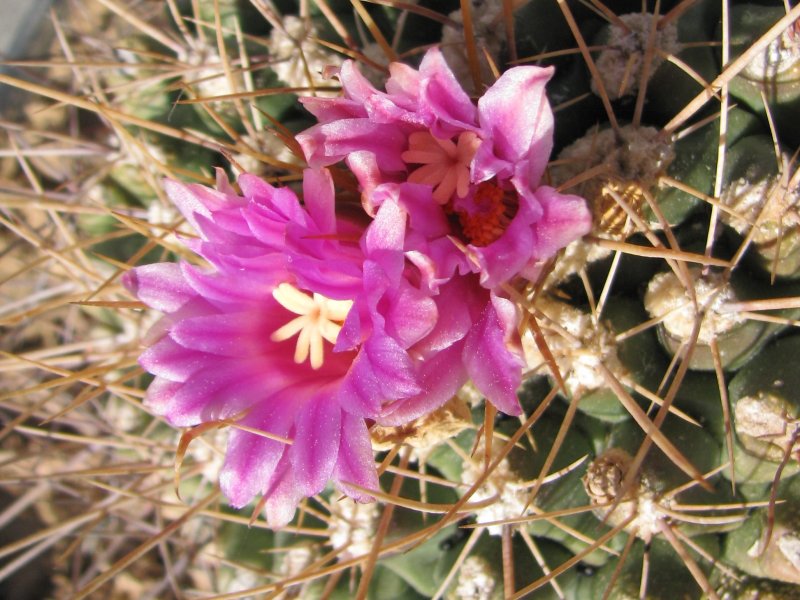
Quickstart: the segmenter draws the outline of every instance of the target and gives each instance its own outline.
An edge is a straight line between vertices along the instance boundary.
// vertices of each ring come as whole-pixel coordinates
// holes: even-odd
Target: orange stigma
[[[486,246],[497,240],[504,232],[516,213],[518,204],[515,197],[511,197],[501,188],[494,184],[484,181],[477,186],[472,197],[468,202],[461,203],[454,210],[459,219],[462,231],[467,241],[475,246]]]

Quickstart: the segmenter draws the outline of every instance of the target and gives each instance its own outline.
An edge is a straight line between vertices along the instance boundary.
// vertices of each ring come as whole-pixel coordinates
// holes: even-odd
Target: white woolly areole
[[[242,136],[242,141],[249,146],[268,156],[282,162],[299,166],[303,164],[302,160],[295,155],[277,136],[267,133],[262,133],[255,139],[248,135]],[[233,157],[236,162],[247,173],[264,176],[279,171],[267,163],[263,162],[249,153],[237,153]]]
[[[344,498],[333,505],[328,528],[330,544],[336,550],[342,550],[339,556],[344,560],[367,554],[371,550],[379,513],[376,503],[360,504],[348,498]]]
[[[227,445],[227,441],[230,433],[228,428],[221,427],[206,433],[201,437],[193,441],[190,445],[185,460],[190,456],[198,464],[203,464],[202,474],[205,479],[210,482],[214,482],[218,480],[225,458],[224,451]],[[180,440],[180,434],[177,439]]]
[[[310,546],[297,545],[290,548],[283,554],[279,569],[279,574],[287,578],[290,578],[298,575],[309,566],[315,557],[315,553]]]
[[[673,503],[671,499],[657,494],[655,484],[647,473],[640,474],[630,490],[624,497],[620,498],[626,476],[631,466],[632,457],[622,449],[611,448],[591,463],[583,480],[584,487],[593,505],[605,505],[617,503],[610,508],[606,506],[595,508],[594,512],[602,519],[615,526],[632,518],[625,529],[645,540],[650,540],[661,531],[660,523],[669,519],[664,509],[669,510]]]
[[[779,461],[790,447],[794,449],[800,447],[796,434],[800,423],[795,419],[796,412],[789,402],[777,395],[766,392],[760,392],[753,396],[744,396],[737,401],[734,408],[734,419],[737,436],[744,447],[753,454],[762,455],[771,460]]]
[[[558,156],[558,164],[550,167],[550,173],[555,185],[559,185],[586,172],[590,168],[602,165],[606,167],[605,174],[623,181],[636,181],[647,187],[652,186],[673,160],[675,156],[671,140],[665,139],[656,128],[644,126],[624,125],[616,131],[609,128],[600,130],[598,126],[593,126],[580,138],[563,149]]]
[[[557,160],[548,170],[553,186],[559,187],[571,181],[580,181],[563,190],[587,198],[593,213],[593,235],[600,237],[624,238],[600,227],[604,212],[609,208],[620,211],[623,221],[626,216],[624,210],[606,195],[604,190],[610,182],[622,188],[632,184],[643,189],[652,189],[674,159],[675,155],[671,140],[663,138],[658,130],[652,127],[625,125],[617,131],[593,126],[580,138],[563,149],[559,154]],[[594,262],[611,255],[611,250],[583,240],[575,240],[564,249],[547,277],[547,287],[552,287]],[[587,171],[601,166],[601,171],[590,180],[581,179]],[[660,228],[660,223],[650,223],[651,229]]]
[[[721,210],[721,220],[742,235],[746,235],[754,224],[758,221],[752,240],[756,244],[768,244],[786,236],[790,232],[800,229],[800,191],[796,188],[789,190],[782,188],[779,180],[775,178],[752,182],[745,178],[740,178],[729,184],[721,196],[720,201],[734,210],[742,219]]]
[[[551,289],[572,275],[579,272],[589,264],[603,259],[610,255],[612,251],[597,244],[590,243],[583,239],[579,239],[568,244],[556,261],[552,270],[548,275],[544,288]]]
[[[649,69],[650,77],[664,61],[664,54],[671,55],[677,54],[682,48],[678,41],[677,25],[674,20],[661,29],[657,28],[653,22],[654,16],[649,13],[632,13],[618,17],[626,25],[627,30],[615,24],[608,25],[608,38],[605,49],[601,51],[596,61],[597,69],[602,78],[608,99],[615,100],[623,96],[635,94],[639,90],[641,73],[649,38],[652,30],[655,37],[651,63]],[[599,95],[595,80],[591,81],[592,92]]]
[[[495,576],[486,560],[477,556],[468,556],[460,568],[455,589],[448,597],[454,600],[490,600],[496,587],[496,581]]]
[[[590,315],[562,302],[542,298],[537,300],[536,307],[548,318],[540,320],[539,324],[542,330],[548,347],[555,360],[568,391],[573,398],[578,398],[589,392],[607,387],[605,380],[598,369],[599,364],[603,364],[617,376],[623,376],[628,372],[617,357],[617,346],[614,333],[603,323],[595,324]],[[522,344],[528,368],[532,370],[541,369],[547,370],[545,357],[541,353],[531,332],[526,330],[522,337]]]
[[[786,559],[795,569],[800,570],[800,537],[795,533],[785,533],[778,538],[778,547],[781,553]]]
[[[503,20],[503,3],[489,0],[472,0],[471,18],[476,45],[479,49],[479,61],[481,69],[481,77],[484,83],[491,83],[495,78],[485,59],[484,49],[488,52],[495,64],[499,64],[499,58],[502,47],[506,40],[506,32]],[[455,27],[445,26],[442,31],[441,50],[444,57],[457,79],[467,91],[475,91],[466,51],[463,27]],[[448,18],[463,26],[463,16],[460,9],[449,14]]]
[[[698,339],[699,343],[708,345],[721,334],[725,333],[744,322],[745,318],[736,311],[724,312],[724,306],[737,300],[733,290],[719,275],[712,273],[705,277],[698,277],[693,280],[699,311],[705,310],[705,315],[697,314],[686,290],[675,274],[670,271],[655,276],[648,285],[644,300],[645,307],[652,317],[660,319],[663,326],[670,335],[679,340],[686,340],[690,338],[697,318],[702,318]],[[693,277],[698,275],[697,271],[691,271]]]
[[[755,55],[742,71],[743,76],[761,82],[770,80],[781,74],[786,72],[795,67],[800,59],[800,36],[791,25],[779,37],[774,40],[761,52]]]
[[[232,85],[230,80],[225,71],[221,57],[213,46],[204,46],[198,49],[193,48],[188,52],[186,60],[188,64],[198,68],[189,72],[185,77],[196,90],[199,96],[203,98],[209,98],[227,95],[243,91],[244,85],[239,89]],[[241,83],[240,79],[236,79],[237,83]],[[234,78],[241,77],[234,74]]]
[[[485,523],[508,519],[517,518],[530,512],[525,508],[528,501],[528,487],[510,467],[507,459],[503,459],[470,498],[470,502],[477,503],[494,497],[493,502],[487,506],[476,511],[476,523]],[[461,477],[462,483],[472,486],[483,474],[485,466],[483,460],[465,462]],[[502,525],[493,525],[486,528],[490,535],[502,535]],[[474,455],[482,457],[484,452],[482,443]]]
[[[307,87],[312,83],[316,86],[330,86],[331,82],[323,78],[321,74],[331,65],[340,66],[342,61],[340,57],[328,51],[312,38],[318,37],[318,33],[311,22],[289,14],[282,19],[283,28],[273,28],[267,43],[271,60],[271,67],[281,80],[291,87]],[[336,96],[338,92],[323,91],[316,93],[321,96]],[[308,81],[311,74],[312,82]]]
[[[150,203],[147,209],[147,221],[151,226],[150,231],[153,236],[161,239],[163,243],[178,246],[180,243],[177,233],[172,232],[165,234],[165,229],[180,221],[181,216],[178,210],[171,204],[163,203],[157,199]]]
[[[774,437],[787,435],[788,417],[785,402],[768,394],[753,397],[747,396],[738,400],[734,410],[737,432],[755,437]]]

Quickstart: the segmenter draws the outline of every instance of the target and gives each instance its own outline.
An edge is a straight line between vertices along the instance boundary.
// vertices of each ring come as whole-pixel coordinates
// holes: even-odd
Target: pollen
[[[344,321],[353,303],[349,300],[332,300],[316,292],[310,296],[288,283],[282,283],[273,290],[273,297],[284,308],[298,316],[272,333],[271,340],[277,342],[285,341],[297,335],[294,360],[298,365],[309,359],[312,369],[319,369],[324,361],[324,341],[335,344]]]
[[[483,182],[476,187],[473,195],[468,201],[458,203],[454,210],[459,220],[463,234],[470,243],[476,246],[486,246],[497,240],[504,232],[516,212],[517,206],[503,189],[489,182]]]
[[[455,195],[460,198],[468,194],[470,182],[470,166],[481,141],[474,132],[462,132],[455,142],[448,139],[440,139],[427,132],[414,132],[409,137],[409,149],[400,155],[406,163],[422,165],[411,172],[407,180],[413,183],[432,185],[434,189],[433,198],[439,204],[444,205]]]

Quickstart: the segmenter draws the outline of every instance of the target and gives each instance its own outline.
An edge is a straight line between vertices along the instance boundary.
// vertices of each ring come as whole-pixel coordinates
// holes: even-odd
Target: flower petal
[[[275,283],[270,280],[265,281],[261,278],[242,276],[233,278],[220,276],[213,272],[204,272],[189,263],[181,263],[180,266],[182,275],[196,293],[200,295],[213,304],[226,307],[231,307],[245,304],[260,303],[265,297],[269,297]]]
[[[480,318],[466,338],[463,350],[463,360],[470,377],[479,391],[501,411],[510,415],[519,415],[521,411],[516,392],[521,383],[521,370],[524,365],[520,353],[509,350],[512,338],[516,334],[517,313],[513,303],[505,299],[493,296]]]
[[[505,72],[501,76],[478,101],[478,113],[485,146],[490,139],[495,156],[513,164],[523,162],[527,165],[526,184],[536,186],[541,178],[552,150],[553,130],[553,115],[545,93],[545,85],[553,75],[554,69],[529,66],[512,68]]]
[[[396,202],[388,201],[382,203],[373,221],[367,229],[364,239],[364,253],[368,259],[380,265],[383,271],[393,282],[400,279],[404,263],[403,245],[405,233],[406,219],[406,213]]]
[[[438,314],[437,306],[432,298],[418,289],[411,286],[403,279],[399,293],[392,300],[386,315],[386,329],[390,336],[398,340],[403,348],[408,348],[430,333],[436,325]]]
[[[236,206],[238,196],[230,196],[199,184],[187,184],[171,179],[164,179],[164,188],[168,196],[186,219],[194,228],[198,229],[196,216],[201,215],[210,219],[212,213],[220,208]]]
[[[241,508],[250,502],[255,495],[264,491],[274,474],[278,462],[288,447],[285,443],[260,435],[239,429],[233,428],[229,436],[225,459],[219,478],[222,491],[235,508]],[[288,437],[294,419],[296,405],[292,402],[293,398],[284,393],[276,395],[254,407],[252,411],[239,421],[243,425],[282,437]]]
[[[382,333],[374,332],[365,342],[340,386],[337,398],[338,403],[347,412],[365,418],[377,418],[381,403],[384,399],[409,397],[419,392],[414,365],[408,355],[394,340]]]
[[[142,302],[159,311],[166,313],[174,312],[191,299],[197,296],[197,292],[187,283],[182,274],[180,266],[174,263],[159,263],[134,268],[123,275],[121,279],[123,284],[129,290]]]
[[[328,123],[317,125],[297,135],[296,138],[303,150],[307,161],[312,168],[324,167],[339,161],[355,151],[367,151],[375,155],[382,169],[389,171],[404,171],[405,165],[400,156],[407,146],[406,137],[399,127],[393,124],[375,123],[365,119],[343,119]]]
[[[420,110],[429,111],[436,119],[432,127],[432,132],[434,136],[445,139],[465,129],[470,130],[476,130],[476,108],[453,74],[446,62],[439,48],[432,48],[425,55],[420,65],[421,86],[420,91]]]
[[[543,259],[548,259],[566,245],[587,234],[591,230],[592,216],[585,200],[575,195],[563,194],[548,186],[540,186],[536,191],[536,197],[543,209],[543,217],[536,223],[534,244],[537,256]]]
[[[303,195],[305,207],[321,233],[334,233],[336,229],[334,206],[334,187],[332,178],[328,170],[305,169],[303,183]]]
[[[266,519],[269,526],[275,528],[283,527],[291,521],[303,496],[297,484],[295,472],[290,462],[285,459],[280,461],[275,473],[270,482],[269,487],[265,490],[264,495],[267,499],[265,506]]]
[[[171,381],[184,382],[195,373],[205,367],[212,367],[215,359],[204,353],[185,348],[168,337],[164,337],[144,351],[139,358],[139,364],[146,370],[154,375]]]
[[[299,411],[295,421],[296,427],[293,444],[288,452],[296,482],[298,492],[304,496],[311,496],[322,491],[330,477],[337,459],[341,433],[341,409],[331,396],[331,390],[315,386],[313,397],[308,399]]]
[[[269,375],[265,375],[262,371],[263,364],[259,361],[244,361],[240,359],[218,359],[214,368],[199,372],[172,392],[169,398],[161,396],[151,401],[148,396],[147,405],[157,414],[166,418],[171,425],[179,427],[192,426],[205,422],[233,417],[243,410],[255,404],[271,393],[270,387],[276,384]]]
[[[462,387],[468,378],[462,360],[463,343],[457,343],[427,358],[422,364],[418,377],[422,391],[418,394],[410,398],[398,400],[385,406],[380,416],[376,421],[381,425],[390,426],[401,426],[422,415],[437,409],[450,399]]]
[[[177,343],[186,348],[221,356],[240,357],[256,357],[275,350],[275,346],[270,341],[271,335],[282,322],[274,317],[269,320],[265,319],[266,314],[272,316],[276,311],[273,300],[265,299],[265,303],[272,310],[216,314],[183,319],[172,327],[170,335]]]
[[[373,497],[349,484],[354,484],[367,489],[380,490],[375,461],[368,430],[363,419],[344,412],[342,416],[342,433],[338,457],[334,471],[334,478],[337,482],[340,489],[349,496],[359,502],[365,502],[374,501]]]

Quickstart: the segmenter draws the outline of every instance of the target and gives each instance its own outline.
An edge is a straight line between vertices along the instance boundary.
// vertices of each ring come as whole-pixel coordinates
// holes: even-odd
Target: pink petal
[[[336,219],[334,209],[334,187],[333,180],[328,170],[322,170],[304,169],[303,188],[304,205],[321,233],[334,233],[336,229]]]
[[[158,263],[135,268],[124,274],[121,279],[124,286],[134,294],[137,298],[150,307],[165,313],[174,312],[191,299],[197,295],[194,289],[187,283],[182,274],[180,266],[174,263]]]
[[[317,125],[297,135],[296,139],[301,146],[309,165],[313,168],[324,167],[339,161],[355,151],[367,151],[373,153],[382,170],[391,171],[405,171],[405,164],[399,156],[407,147],[407,137],[396,125],[388,124],[374,123],[366,119],[343,119],[329,123]]]
[[[191,225],[197,229],[196,215],[201,215],[210,218],[213,211],[226,207],[231,207],[236,205],[237,196],[227,196],[222,193],[198,184],[186,184],[167,178],[164,182],[164,189],[171,200]]]
[[[272,281],[252,277],[242,276],[234,278],[220,276],[216,273],[204,273],[196,267],[187,263],[180,263],[181,271],[185,279],[197,294],[201,295],[210,302],[216,305],[227,307],[244,304],[259,303],[262,299],[270,296],[274,285]]]
[[[251,233],[243,218],[240,223],[226,223],[234,226],[233,229],[239,229],[243,235],[225,227],[226,221],[230,221],[230,219],[218,219],[219,213],[225,213],[230,211],[218,211],[211,219],[202,215],[195,215],[196,229],[200,233],[203,240],[207,240],[216,245],[223,245],[234,248],[245,247],[253,242]]]
[[[404,182],[399,184],[391,183],[385,183],[375,188],[372,194],[372,201],[379,205],[388,202],[397,203],[407,214],[410,221],[410,229],[431,238],[447,235],[450,231],[450,226],[442,207],[435,202],[432,197],[432,191],[431,186]]]
[[[172,394],[168,402],[161,404],[159,413],[173,425],[178,427],[193,426],[203,422],[233,417],[246,408],[253,405],[271,393],[269,386],[274,384],[270,377],[263,374],[263,363],[238,359],[218,359],[214,368],[197,373]]]
[[[188,349],[178,344],[169,337],[164,337],[144,351],[139,358],[139,364],[150,373],[159,377],[173,381],[180,382],[185,381],[200,369],[213,366],[215,359],[202,352]]]
[[[290,462],[284,458],[280,463],[274,475],[270,481],[270,486],[264,493],[267,499],[265,510],[268,526],[275,528],[281,528],[290,522],[294,516],[298,505],[304,495],[300,491],[296,481],[296,474]]]
[[[457,343],[427,358],[422,364],[418,378],[422,388],[422,392],[410,398],[396,401],[385,407],[380,417],[376,420],[380,425],[391,426],[401,426],[422,415],[437,409],[450,399],[463,386],[467,379],[467,374],[462,362],[462,352],[463,344]]]
[[[366,489],[379,490],[379,485],[376,467],[369,432],[363,419],[343,412],[342,419],[342,433],[337,462],[334,469],[334,478],[337,482],[340,489],[349,496],[359,502],[365,502],[374,501],[373,497],[349,484],[354,484]]]
[[[341,434],[341,409],[331,396],[331,391],[315,387],[314,396],[308,399],[299,411],[295,421],[296,427],[294,442],[289,451],[290,458],[298,492],[304,496],[311,496],[322,491],[331,475],[337,458]]]
[[[252,238],[252,234],[249,228],[242,212],[242,208],[238,207],[233,209],[221,209],[215,212],[212,221],[224,231],[230,232],[246,238]],[[253,240],[246,240],[251,243]]]
[[[451,71],[438,48],[432,48],[425,55],[420,65],[421,87],[420,108],[424,111],[429,111],[439,122],[434,124],[432,132],[436,137],[448,138],[463,129],[476,130],[476,108]],[[451,127],[441,127],[446,125]]]
[[[271,315],[278,311],[285,312],[278,308],[274,300],[270,299],[263,314],[255,311],[217,314],[184,319],[174,325],[170,335],[177,343],[186,348],[221,356],[242,357],[253,357],[274,350],[274,343],[270,341],[270,335],[284,323],[274,317],[268,321],[262,314]],[[285,317],[289,320],[294,316],[287,313]]]
[[[412,396],[420,391],[416,380],[414,367],[408,355],[394,340],[379,332],[374,332],[365,342],[340,386],[337,398],[338,404],[346,411],[357,416],[367,418],[377,418],[382,399],[399,398]]]
[[[331,299],[352,299],[362,287],[363,283],[361,271],[354,262],[334,257],[329,260],[313,257],[301,253],[293,254],[288,258],[292,275],[296,280],[299,287],[315,291]]]
[[[404,262],[403,249],[406,221],[406,213],[395,202],[389,201],[381,204],[373,221],[367,229],[364,241],[364,252],[367,258],[380,265],[384,272],[391,280],[396,281],[401,275]]]
[[[374,418],[380,413],[381,403],[385,397],[382,393],[382,385],[375,372],[374,366],[366,352],[361,350],[352,353],[356,356],[351,363],[337,390],[336,401],[344,411],[362,418]]]
[[[390,76],[386,83],[386,91],[397,105],[410,111],[416,110],[419,102],[421,80],[419,71],[403,63],[394,62],[389,65],[389,70]]]
[[[380,93],[363,75],[358,68],[355,62],[351,60],[348,60],[343,63],[339,73],[339,78],[341,82],[347,98],[355,102],[363,104],[370,98],[375,95]]]
[[[398,340],[403,348],[408,348],[430,333],[436,324],[438,315],[437,306],[432,298],[418,289],[409,285],[406,280],[401,280],[401,289],[398,295],[391,299],[391,303],[386,316],[386,328],[389,335]]]
[[[319,98],[307,96],[298,98],[304,107],[321,122],[329,122],[342,119],[366,117],[366,112],[362,103],[345,98]]]
[[[376,187],[389,181],[390,179],[386,174],[382,172],[376,157],[372,152],[366,151],[355,151],[348,155],[346,159],[346,163],[350,169],[357,178],[362,192],[362,204],[365,211],[368,215],[372,216],[376,213],[379,203],[373,196],[373,191]]]
[[[248,211],[252,209],[259,210],[278,221],[306,222],[307,217],[295,194],[291,189],[283,187],[277,188],[255,176],[244,174],[239,177],[238,182],[250,204]]]
[[[553,116],[545,92],[545,86],[554,72],[553,68],[542,68],[530,66],[512,68],[504,72],[478,101],[479,120],[485,139],[489,138],[496,157],[514,164],[524,161],[529,165],[528,184],[534,186],[538,184],[552,150]]]
[[[432,331],[413,348],[413,352],[427,355],[441,351],[452,346],[464,338],[472,326],[472,312],[479,313],[485,304],[488,293],[477,285],[477,276],[455,278],[439,288],[439,294],[434,297],[436,304],[438,317]]]
[[[235,196],[239,195],[231,185],[225,170],[220,167],[215,167],[215,179],[217,191],[227,196]]]
[[[166,414],[169,407],[175,394],[179,391],[183,384],[160,377],[156,377],[148,387],[146,396],[143,403],[146,408],[156,415],[163,416]]]
[[[537,250],[534,243],[535,237],[534,230],[539,226],[535,222],[534,210],[539,211],[538,205],[531,207],[521,205],[516,215],[500,238],[486,247],[479,247],[469,246],[481,265],[481,285],[488,289],[493,289],[515,277],[524,266],[529,263],[532,257],[538,258]]]
[[[591,231],[592,218],[591,213],[584,199],[574,195],[562,194],[548,186],[541,186],[536,191],[536,196],[544,211],[542,218],[536,224],[534,245],[536,249],[537,256],[542,259],[547,259],[554,255],[557,251]]]
[[[485,309],[480,319],[466,337],[463,352],[463,360],[470,377],[479,391],[501,411],[510,415],[519,415],[521,411],[516,392],[521,383],[521,373],[524,363],[518,350],[511,352],[510,347],[519,320],[513,303],[508,300],[494,296]]]
[[[232,505],[236,508],[241,508],[250,502],[255,495],[264,491],[273,475],[279,460],[289,446],[285,443],[232,427],[227,445],[225,461],[219,476],[221,489]],[[286,394],[277,394],[268,400],[257,404],[252,411],[239,421],[243,425],[282,437],[287,438],[294,419],[296,406]]]

